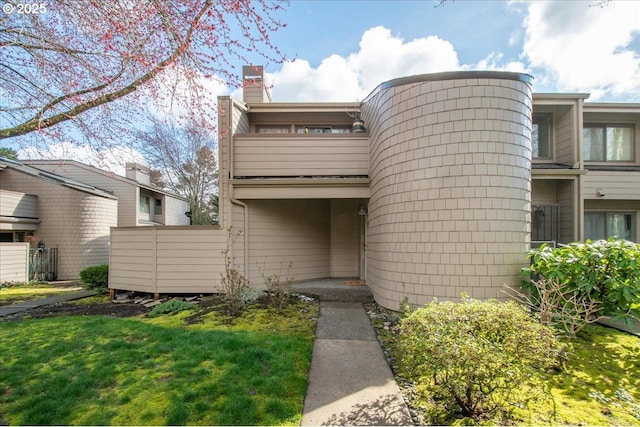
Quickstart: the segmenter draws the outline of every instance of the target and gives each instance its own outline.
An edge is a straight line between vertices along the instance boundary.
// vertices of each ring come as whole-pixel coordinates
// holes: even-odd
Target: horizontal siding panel
[[[239,176],[284,176],[307,175],[367,175],[369,166],[369,154],[368,139],[361,137],[350,138],[325,136],[292,136],[277,138],[272,137],[262,138],[251,137],[247,138],[236,136],[234,140],[234,175]]]
[[[584,188],[584,197],[590,199],[597,199],[601,198],[597,193],[599,189],[604,195],[603,199],[625,199],[636,200],[640,199],[640,172],[628,171],[589,171],[583,180]]]
[[[0,216],[27,218],[38,218],[38,198],[34,195],[28,195],[23,193],[0,189]]]
[[[28,255],[29,243],[2,243],[0,246],[0,282],[26,282],[28,279]]]

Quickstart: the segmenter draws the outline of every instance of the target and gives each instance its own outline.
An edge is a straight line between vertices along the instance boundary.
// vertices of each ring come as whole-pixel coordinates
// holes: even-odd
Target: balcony
[[[238,134],[234,137],[233,148],[233,178],[279,178],[306,177],[310,178],[327,177],[364,178],[368,177],[369,161],[368,135],[364,134]]]

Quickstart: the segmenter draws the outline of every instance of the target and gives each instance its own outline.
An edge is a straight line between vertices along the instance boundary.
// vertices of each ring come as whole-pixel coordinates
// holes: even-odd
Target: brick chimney
[[[265,84],[264,79],[264,71],[263,66],[251,66],[243,66],[243,101],[248,104],[255,103],[260,103],[271,102],[271,97]]]

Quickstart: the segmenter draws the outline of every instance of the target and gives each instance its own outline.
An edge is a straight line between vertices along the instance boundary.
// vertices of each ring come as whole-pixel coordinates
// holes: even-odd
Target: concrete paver
[[[323,301],[321,303],[307,392],[304,404],[301,426],[316,425],[413,425],[410,414],[381,349],[362,303],[350,302],[331,302]]]

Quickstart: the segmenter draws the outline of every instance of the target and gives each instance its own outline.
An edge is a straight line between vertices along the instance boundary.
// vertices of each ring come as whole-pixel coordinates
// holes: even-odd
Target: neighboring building
[[[519,269],[526,264],[526,250],[541,241],[560,243],[613,236],[640,241],[640,104],[588,104],[584,94],[532,94],[530,75],[517,73],[484,71],[452,72],[404,77],[383,83],[361,102],[329,103],[273,103],[268,96],[261,67],[244,67],[244,103],[225,96],[219,97],[219,218],[221,227],[242,231],[234,247],[235,261],[255,285],[261,283],[261,273],[276,274],[292,262],[294,280],[334,277],[358,277],[364,280],[379,304],[396,310],[405,297],[413,304],[423,304],[435,298],[454,299],[464,293],[477,298],[502,297],[503,285],[517,285]],[[112,251],[113,288],[154,292],[189,292],[214,287],[221,268],[219,251],[224,248],[224,230],[195,233],[159,228],[146,233],[144,250],[135,251],[141,237],[133,230],[116,230],[125,252]]]
[[[586,103],[587,94],[534,94],[533,129],[532,199],[531,241],[565,242],[604,239],[613,236],[640,243],[640,104],[602,103]]]
[[[189,225],[189,218],[185,213],[190,210],[188,199],[160,189],[151,185],[149,167],[136,163],[126,163],[126,177],[72,160],[24,160],[23,163],[94,186],[110,192],[118,198],[118,226],[163,225]]]
[[[77,279],[81,270],[89,266],[105,263],[109,260],[109,243],[110,228],[117,225],[117,213],[118,201],[114,195],[92,186],[7,159],[0,158],[0,242],[20,242],[30,241],[32,250],[38,248],[55,249],[57,254],[57,277],[41,277],[46,280],[56,278],[60,280]],[[0,264],[4,269],[8,267],[2,258]],[[42,257],[38,257],[39,262],[46,262]],[[14,277],[23,277],[16,273]],[[46,253],[48,261],[50,253]]]

